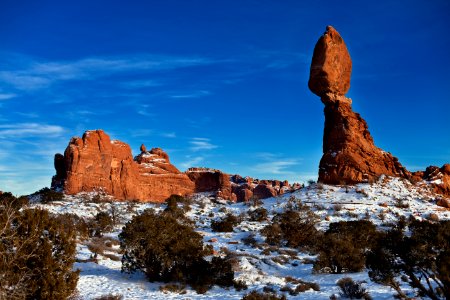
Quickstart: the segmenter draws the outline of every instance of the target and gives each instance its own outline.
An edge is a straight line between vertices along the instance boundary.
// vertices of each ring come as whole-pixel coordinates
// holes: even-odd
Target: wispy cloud
[[[296,173],[290,169],[300,164],[301,159],[287,158],[282,155],[282,154],[266,152],[261,152],[259,153],[255,153],[253,157],[259,158],[263,162],[258,163],[251,168],[253,172],[264,174],[282,175],[286,176],[287,175],[292,175]]]
[[[196,152],[196,151],[211,150],[217,148],[218,148],[218,146],[211,143],[209,138],[194,138],[189,142],[191,146],[190,149],[190,150]]]
[[[17,95],[13,93],[0,93],[0,100],[6,100],[16,97]]]
[[[64,128],[60,126],[55,125],[51,125],[36,123],[19,123],[17,124],[6,124],[0,125],[0,138],[23,137],[46,136],[58,136],[64,132]]]
[[[91,57],[70,61],[51,61],[33,60],[27,57],[22,59],[18,56],[14,56],[16,60],[13,64],[15,67],[9,70],[0,71],[0,82],[13,87],[19,90],[32,91],[38,89],[45,88],[58,81],[79,80],[90,80],[102,77],[107,77],[130,72],[135,74],[145,72],[145,73],[178,69],[216,63],[214,60],[203,57],[184,57],[163,55],[143,54],[137,55],[129,55],[110,57]],[[128,82],[129,88],[155,85],[156,81],[148,80]]]
[[[160,136],[167,138],[176,138],[176,133],[174,132],[163,132],[165,133],[161,133]]]
[[[207,96],[211,94],[211,92],[206,90],[199,90],[201,91],[196,91],[188,93],[179,94],[171,95],[170,98],[178,99],[185,98],[197,98]]]
[[[294,172],[290,171],[289,172],[289,167],[293,166],[298,165],[298,161],[294,160],[280,160],[278,161],[273,161],[261,163],[257,164],[253,169],[257,172],[262,172],[270,174],[278,175],[283,174],[294,174]]]
[[[199,156],[191,157],[193,156],[187,156],[185,161],[181,163],[180,164],[181,167],[185,169],[192,167],[199,167],[199,163],[203,162],[204,160],[204,158]]]
[[[155,80],[151,79],[153,80],[137,80],[125,82],[121,83],[121,86],[127,89],[137,89],[153,87],[157,87],[162,85],[164,84],[160,81]]]

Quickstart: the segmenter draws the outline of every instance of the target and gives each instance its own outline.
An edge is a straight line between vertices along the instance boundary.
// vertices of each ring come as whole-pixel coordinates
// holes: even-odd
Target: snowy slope
[[[215,287],[204,294],[198,294],[187,286],[184,294],[160,292],[161,283],[149,283],[142,274],[138,273],[133,275],[121,273],[121,263],[116,240],[122,226],[118,225],[113,232],[104,237],[113,240],[113,245],[102,255],[96,256],[96,262],[92,261],[94,255],[87,246],[91,241],[79,241],[77,256],[78,261],[74,267],[81,270],[77,290],[81,299],[91,299],[108,294],[120,294],[126,299],[241,299],[244,294],[255,289],[261,292],[264,287],[271,287],[277,291],[282,287],[291,285],[286,280],[288,276],[320,284],[320,291],[309,290],[296,296],[287,295],[288,299],[329,299],[330,295],[340,293],[335,281],[343,277],[351,277],[355,280],[363,280],[367,282],[366,287],[373,299],[392,299],[395,292],[390,288],[371,282],[366,272],[339,274],[313,274],[311,260],[315,257],[285,247],[277,251],[261,254],[262,250],[243,244],[242,239],[254,233],[256,241],[262,243],[265,239],[258,233],[268,222],[250,222],[247,212],[256,209],[249,204],[214,201],[205,193],[194,195],[191,210],[185,214],[196,223],[197,231],[203,235],[205,244],[211,244],[218,255],[233,252],[237,260],[235,278],[246,282],[248,290],[237,292],[234,288],[226,289]],[[344,220],[369,219],[380,227],[395,220],[400,216],[412,216],[418,219],[427,219],[432,213],[434,218],[450,219],[450,211],[435,205],[435,195],[423,187],[413,186],[405,180],[394,178],[381,178],[378,182],[371,184],[359,184],[355,186],[333,186],[314,184],[290,194],[263,200],[261,206],[269,211],[269,221],[275,213],[282,211],[290,201],[300,201],[310,206],[321,219],[317,226],[323,230],[327,229],[329,223]],[[73,213],[83,217],[93,217],[100,211],[108,211],[113,207],[120,213],[122,225],[135,214],[147,208],[161,210],[165,208],[164,204],[114,202],[110,203],[93,203],[88,201],[92,195],[85,195],[66,196],[64,201],[44,205],[37,203],[33,204],[47,209],[54,214]],[[210,228],[211,221],[224,216],[229,212],[246,217],[243,222],[236,226],[233,233],[214,233]],[[408,286],[403,287],[408,291]]]

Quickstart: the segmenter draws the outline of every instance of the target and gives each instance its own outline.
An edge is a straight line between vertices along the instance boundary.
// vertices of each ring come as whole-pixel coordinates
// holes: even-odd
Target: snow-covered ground
[[[450,219],[450,211],[435,205],[435,195],[423,187],[413,186],[405,180],[394,178],[383,178],[372,184],[359,184],[355,186],[334,186],[314,184],[290,194],[263,200],[259,207],[265,207],[269,213],[268,221],[253,222],[248,219],[248,211],[256,209],[249,204],[214,201],[206,194],[197,194],[193,196],[193,203],[186,215],[196,223],[196,230],[203,235],[205,244],[211,244],[218,255],[232,252],[237,259],[235,279],[244,281],[248,285],[248,289],[239,292],[232,288],[227,289],[215,287],[204,294],[198,294],[187,286],[183,294],[159,291],[163,283],[149,283],[141,273],[131,274],[121,273],[121,264],[117,237],[122,227],[134,214],[142,212],[146,207],[161,210],[165,208],[164,204],[117,202],[94,203],[87,201],[92,195],[65,196],[65,200],[45,205],[37,203],[32,205],[43,207],[56,214],[71,213],[84,217],[92,217],[101,211],[110,211],[112,207],[118,212],[122,224],[117,226],[113,232],[105,235],[104,240],[110,239],[111,245],[93,261],[94,254],[88,248],[91,241],[79,241],[77,248],[77,262],[73,267],[81,270],[77,288],[80,299],[92,299],[107,294],[122,295],[124,299],[162,299],[166,298],[187,299],[241,299],[243,295],[253,290],[262,291],[264,287],[271,287],[278,292],[281,287],[290,285],[288,276],[305,281],[319,283],[320,291],[309,290],[294,296],[287,294],[288,299],[329,299],[330,295],[340,293],[336,283],[340,278],[347,277],[368,282],[365,286],[373,299],[392,299],[396,292],[388,287],[371,282],[366,272],[339,274],[313,274],[311,261],[316,257],[287,248],[281,248],[277,251],[261,253],[264,249],[245,245],[242,239],[253,233],[258,243],[263,243],[264,239],[258,232],[265,226],[275,213],[282,211],[289,202],[300,201],[309,206],[320,218],[318,228],[326,231],[329,223],[344,220],[368,219],[380,226],[396,220],[401,216],[412,216],[418,219],[437,218],[441,220]],[[222,217],[229,213],[245,216],[244,221],[235,227],[234,232],[226,233],[213,232],[210,227],[211,221]],[[406,292],[410,287],[404,285]]]

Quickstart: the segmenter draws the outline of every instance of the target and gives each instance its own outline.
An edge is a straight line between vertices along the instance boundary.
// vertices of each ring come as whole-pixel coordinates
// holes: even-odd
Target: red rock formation
[[[328,93],[339,95],[345,95],[350,87],[350,81],[352,65],[352,62],[346,46],[342,38],[336,30],[331,26],[327,26],[325,34],[319,39],[315,47],[310,70],[310,78],[308,84],[311,91],[321,97]]]
[[[350,86],[351,60],[345,44],[338,32],[329,25],[326,32],[319,40],[315,48],[311,66],[309,85],[310,90],[319,96],[325,105],[325,125],[323,141],[323,154],[319,168],[319,181],[324,183],[333,184],[366,182],[374,180],[383,174],[400,177],[409,177],[410,173],[398,162],[397,158],[375,146],[366,123],[359,114],[353,112],[350,99],[344,96]]]
[[[255,197],[257,199],[263,199],[277,196],[277,192],[272,186],[265,184],[258,184],[253,190],[253,197]]]
[[[56,174],[52,180],[52,188],[60,188],[67,194],[76,194],[80,192],[102,191],[119,200],[133,200],[162,202],[172,194],[186,195],[195,192],[214,192],[216,197],[234,201],[247,201],[253,197],[261,199],[278,195],[283,193],[285,189],[289,189],[287,181],[283,182],[272,180],[254,180],[248,177],[244,178],[238,175],[231,176],[218,170],[203,168],[190,168],[186,173],[182,173],[171,163],[167,154],[161,148],[153,148],[149,152],[143,143],[140,148],[141,153],[133,159],[130,147],[126,144],[116,140],[111,141],[108,135],[101,130],[86,131],[82,138],[72,138],[63,155],[55,154],[55,164]],[[252,190],[257,187],[255,194]]]
[[[432,189],[437,193],[450,197],[450,164],[445,164],[440,168],[436,166],[428,166],[424,172],[417,172],[413,173],[414,178],[419,178],[424,180],[431,185]],[[446,203],[444,200],[440,203]],[[445,207],[445,205],[440,205]]]
[[[190,168],[185,172],[188,176],[195,184],[195,192],[216,192],[216,196],[225,199],[229,200],[236,201],[236,196],[232,192],[230,176],[218,170],[206,168]]]
[[[70,194],[100,190],[120,200],[129,200],[152,201],[159,202],[163,201],[172,194],[185,195],[194,192],[194,185],[187,176],[170,164],[167,154],[160,149],[153,149],[149,152],[143,151],[134,161],[129,145],[115,140],[111,141],[108,135],[101,130],[86,131],[82,138],[72,138],[63,156],[56,154],[55,159],[55,167],[57,171],[52,183],[52,187],[56,186],[58,182],[62,184],[64,192]],[[140,150],[146,150],[144,145]]]

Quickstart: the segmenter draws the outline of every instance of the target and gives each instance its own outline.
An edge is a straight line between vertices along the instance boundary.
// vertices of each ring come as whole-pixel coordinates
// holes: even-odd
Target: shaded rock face
[[[216,196],[224,199],[229,200],[236,201],[236,195],[232,191],[230,176],[218,170],[205,168],[190,168],[185,172],[188,176],[195,184],[195,192],[216,192]]]
[[[82,138],[72,138],[63,155],[59,154],[55,155],[55,164],[56,174],[52,181],[52,187],[54,188],[60,185],[66,194],[76,194],[80,192],[102,191],[120,200],[133,200],[162,202],[172,194],[185,195],[194,192],[194,184],[187,176],[170,164],[167,154],[160,149],[156,148],[147,153],[145,147],[141,147],[142,152],[134,160],[130,147],[125,143],[115,140],[111,141],[109,136],[101,130],[86,131]]]
[[[392,176],[409,178],[410,174],[391,154],[384,151],[375,146],[366,123],[359,114],[353,112],[350,99],[344,96],[350,87],[351,61],[347,48],[341,36],[333,27],[328,26],[327,30],[317,43],[312,59],[309,83],[309,87],[312,92],[319,96],[324,104],[325,124],[323,143],[323,154],[319,168],[319,181],[328,184],[334,184],[367,182],[375,180],[382,174]]]

